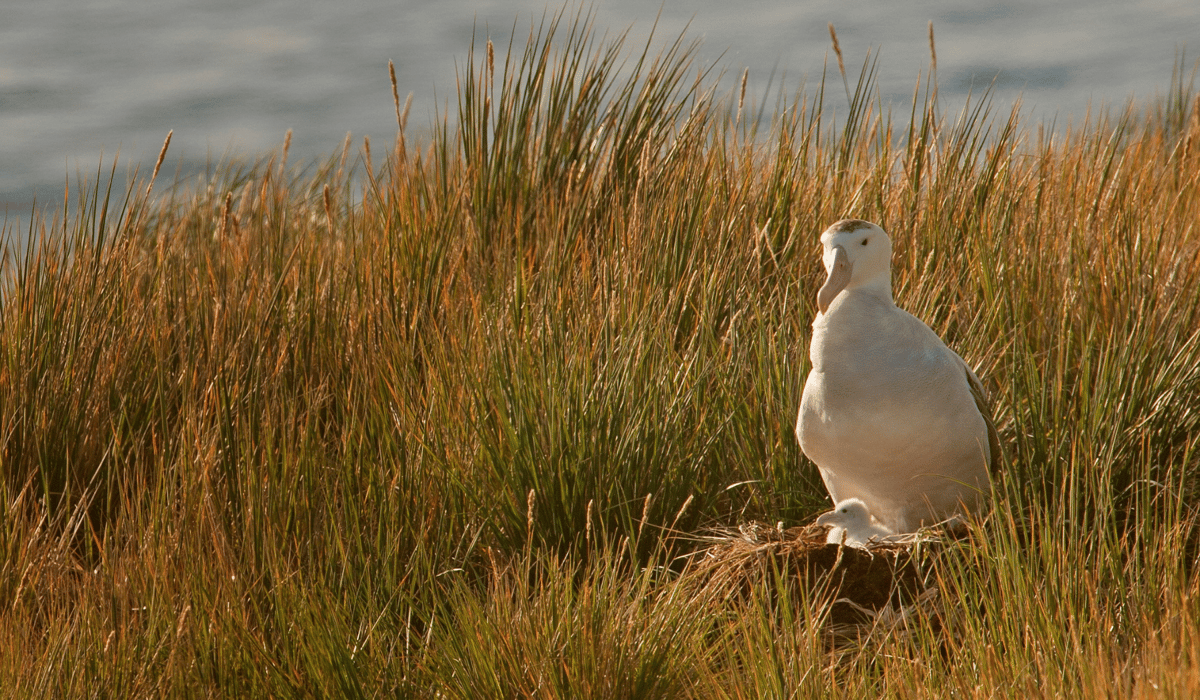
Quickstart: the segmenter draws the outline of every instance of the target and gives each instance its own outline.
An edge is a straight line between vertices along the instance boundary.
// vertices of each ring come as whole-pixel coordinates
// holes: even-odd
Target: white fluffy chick
[[[857,498],[849,498],[838,503],[833,511],[822,514],[815,522],[819,525],[831,525],[826,541],[829,544],[841,544],[864,549],[868,543],[886,541],[896,533],[872,520],[872,515],[863,501]]]

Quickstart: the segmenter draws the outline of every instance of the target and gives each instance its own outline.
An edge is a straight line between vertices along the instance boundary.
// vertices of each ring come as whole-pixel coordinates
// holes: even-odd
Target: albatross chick
[[[826,540],[827,544],[841,544],[863,548],[870,542],[884,542],[894,535],[892,531],[872,521],[872,517],[867,507],[860,499],[851,498],[838,503],[834,510],[821,515],[815,522],[819,525],[830,525],[831,527]]]

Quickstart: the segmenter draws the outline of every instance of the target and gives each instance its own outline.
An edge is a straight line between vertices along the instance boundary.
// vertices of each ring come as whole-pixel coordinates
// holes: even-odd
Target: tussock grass
[[[0,684],[6,697],[267,696],[807,697],[1194,696],[1200,688],[1197,507],[1200,501],[1200,107],[1182,63],[1167,97],[1147,110],[1095,115],[1066,131],[1048,131],[981,98],[960,115],[943,115],[933,86],[918,85],[911,111],[897,117],[874,98],[871,58],[841,91],[797,91],[761,114],[696,66],[686,39],[640,50],[595,35],[586,16],[556,15],[505,50],[485,41],[460,69],[455,120],[442,114],[429,143],[412,143],[397,93],[398,139],[387,151],[343,152],[299,175],[282,153],[257,165],[226,164],[201,186],[169,188],[99,173],[57,212],[35,221],[23,256],[5,250],[0,315]],[[816,233],[846,215],[879,221],[894,236],[896,297],[976,366],[992,393],[1008,458],[990,518],[936,556],[937,615],[912,607],[902,625],[879,623],[841,645],[828,645],[829,599],[784,573],[751,577],[735,599],[696,583],[697,532],[757,520],[797,525],[822,509],[822,487],[792,437],[820,268]]]

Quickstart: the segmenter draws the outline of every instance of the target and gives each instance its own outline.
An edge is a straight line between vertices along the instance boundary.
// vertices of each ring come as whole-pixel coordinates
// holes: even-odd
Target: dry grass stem
[[[929,44],[931,57],[931,67],[933,72],[936,73],[937,67],[937,59],[934,35],[934,29],[933,22],[929,20],[928,27]]]

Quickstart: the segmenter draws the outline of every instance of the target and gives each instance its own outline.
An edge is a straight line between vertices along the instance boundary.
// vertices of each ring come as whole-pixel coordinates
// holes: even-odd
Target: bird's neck
[[[890,304],[894,305],[890,277],[888,276],[879,276],[856,285],[849,286],[846,291],[883,300]]]

